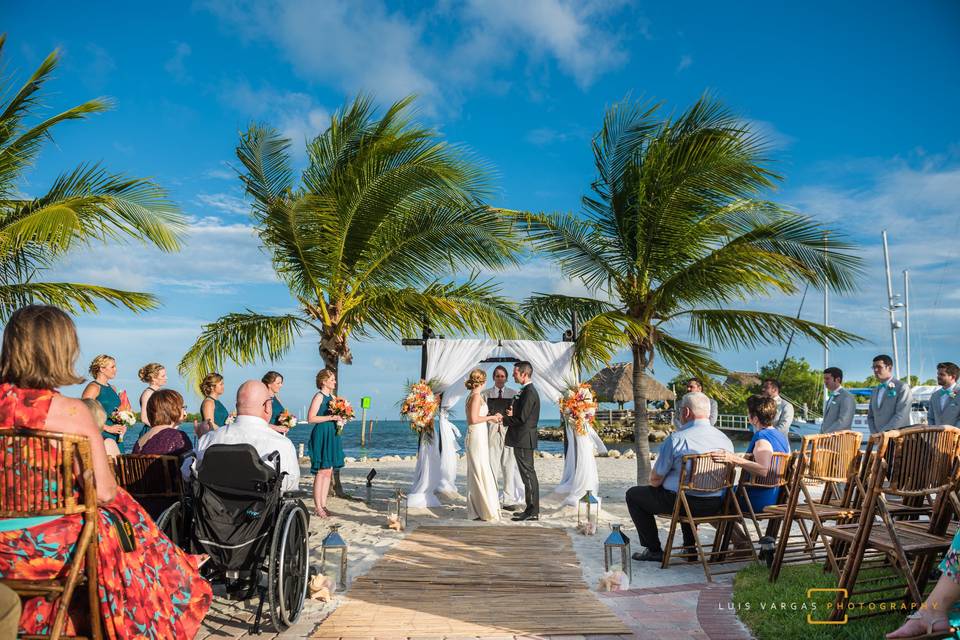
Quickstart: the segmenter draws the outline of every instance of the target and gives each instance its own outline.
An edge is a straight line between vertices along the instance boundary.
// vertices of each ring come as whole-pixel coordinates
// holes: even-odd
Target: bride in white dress
[[[464,384],[470,393],[466,400],[466,413],[468,425],[466,445],[467,473],[467,514],[470,519],[489,521],[501,521],[498,491],[489,460],[488,428],[487,423],[500,421],[500,416],[488,416],[487,403],[481,392],[485,385],[487,376],[483,369],[475,369],[470,374]]]

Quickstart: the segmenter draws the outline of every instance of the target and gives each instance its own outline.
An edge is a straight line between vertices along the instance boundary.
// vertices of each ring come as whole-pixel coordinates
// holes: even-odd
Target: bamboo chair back
[[[732,464],[713,461],[710,453],[692,455],[685,455],[678,485],[679,490],[700,493],[716,492],[732,488],[736,469]]]
[[[960,429],[952,426],[925,426],[909,428],[897,431],[887,432],[887,458],[889,462],[889,470],[880,488],[885,494],[905,497],[924,496],[945,491],[955,483],[960,465]]]
[[[0,430],[0,470],[4,477],[0,489],[0,518],[12,518],[42,516],[58,516],[85,513],[92,515],[97,514],[95,491],[85,490],[83,475],[88,471],[93,474],[89,443],[85,437],[45,431],[16,428]]]
[[[791,454],[778,452],[773,452],[771,459],[770,468],[765,476],[758,477],[745,470],[741,474],[740,486],[755,488],[772,488],[783,487],[788,483],[790,466]]]
[[[842,431],[833,433],[804,436],[801,449],[804,460],[803,478],[814,481],[839,483],[848,482],[855,471],[860,450],[861,434],[854,431]]]
[[[178,457],[169,455],[143,454],[126,454],[117,458],[117,481],[124,489],[137,499],[144,498],[179,498],[182,494],[182,482]]]
[[[66,628],[66,615],[75,591],[82,588],[85,593],[90,626],[90,637],[96,640],[102,638],[102,624],[99,612],[97,545],[97,525],[99,518],[89,440],[82,436],[39,430],[13,428],[0,431],[0,518],[24,518],[40,516],[66,516],[83,514],[83,523],[71,557],[60,574],[52,579],[4,579],[0,581],[22,597],[42,596],[56,603],[51,624],[47,634],[34,637],[58,640]]]

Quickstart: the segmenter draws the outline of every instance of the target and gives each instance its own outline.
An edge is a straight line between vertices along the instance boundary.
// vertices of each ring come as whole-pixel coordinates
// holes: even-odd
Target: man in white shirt
[[[502,424],[488,423],[489,458],[495,480],[501,488],[500,499],[503,508],[508,511],[520,511],[524,500],[524,491],[521,478],[517,467],[513,448],[503,446],[506,429]],[[488,402],[488,409],[491,414],[498,413],[506,414],[506,409],[500,405],[507,404],[518,395],[515,389],[505,386],[508,375],[506,368],[498,365],[493,372],[494,386],[484,391],[484,396]]]
[[[792,404],[780,396],[781,385],[779,381],[775,379],[769,378],[762,381],[762,394],[771,398],[777,403],[777,411],[773,426],[786,435],[789,435],[789,431],[794,418],[794,408]]]
[[[196,445],[196,463],[184,465],[184,476],[189,477],[190,470],[201,463],[206,449],[215,444],[250,444],[255,448],[264,462],[272,452],[279,452],[281,472],[286,472],[282,482],[282,491],[292,491],[298,488],[300,475],[299,462],[294,445],[287,437],[271,429],[268,424],[272,411],[272,396],[266,386],[260,380],[250,380],[243,383],[238,390],[236,404],[237,416],[234,422],[202,436]]]
[[[960,386],[956,383],[960,375],[960,368],[957,364],[950,362],[945,362],[937,364],[937,381],[941,388],[931,396],[927,422],[931,425],[952,426],[960,426]]]

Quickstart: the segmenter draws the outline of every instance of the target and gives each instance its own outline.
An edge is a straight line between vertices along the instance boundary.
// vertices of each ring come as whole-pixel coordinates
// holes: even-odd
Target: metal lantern
[[[632,568],[629,538],[621,530],[621,524],[611,524],[612,530],[604,542],[604,563],[605,571],[621,571],[625,573],[632,582]]]
[[[331,525],[329,532],[322,542],[321,557],[321,566],[320,573],[324,574],[325,565],[328,553],[339,552],[340,554],[338,585],[340,590],[346,590],[347,574],[347,556],[348,546],[338,532],[340,525]]]
[[[585,528],[585,525],[591,525],[594,532],[596,532],[599,521],[601,506],[600,499],[593,495],[591,490],[587,490],[584,496],[578,502],[578,508],[577,517],[578,527]]]
[[[406,530],[407,525],[408,507],[407,495],[401,490],[397,488],[396,492],[395,509],[396,516],[402,527],[402,530]]]

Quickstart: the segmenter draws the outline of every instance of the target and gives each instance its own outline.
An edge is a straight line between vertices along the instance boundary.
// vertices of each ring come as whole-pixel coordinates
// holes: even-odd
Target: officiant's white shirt
[[[518,393],[515,389],[505,386],[502,389],[502,396],[498,394],[499,389],[494,385],[483,392],[484,399],[497,399],[502,397],[504,399],[513,399]]]
[[[282,491],[292,491],[298,489],[300,476],[299,462],[294,444],[287,437],[271,429],[265,420],[254,416],[239,415],[233,423],[209,432],[200,438],[196,448],[196,463],[190,464],[189,458],[185,463],[182,470],[185,478],[189,478],[190,471],[202,460],[206,449],[215,444],[251,444],[266,463],[267,456],[276,451],[280,454],[280,470],[288,474],[283,478]]]

